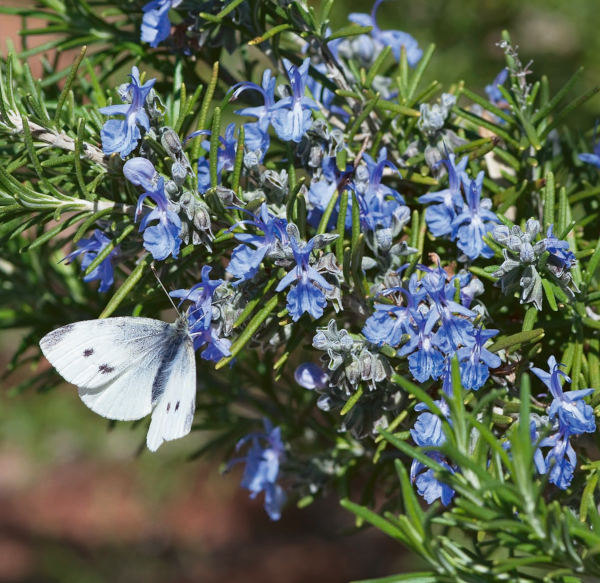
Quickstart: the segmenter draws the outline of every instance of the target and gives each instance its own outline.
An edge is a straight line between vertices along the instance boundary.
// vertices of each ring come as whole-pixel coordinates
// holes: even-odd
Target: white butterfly
[[[181,438],[190,432],[195,409],[196,371],[193,343],[185,316],[181,316],[172,324],[158,320],[139,317],[118,317],[76,322],[57,329],[44,336],[40,342],[41,351],[66,381],[77,385],[80,398],[93,411],[106,418],[116,420],[137,420],[153,412],[147,436],[147,447],[153,452],[165,441]]]

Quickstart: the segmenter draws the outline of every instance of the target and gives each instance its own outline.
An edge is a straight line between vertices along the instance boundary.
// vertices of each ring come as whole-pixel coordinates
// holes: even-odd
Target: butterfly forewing
[[[161,365],[161,357],[164,348],[176,332],[174,325],[158,320],[144,318],[119,317],[77,322],[50,332],[40,342],[41,349],[48,360],[66,380],[78,386],[80,395],[85,404],[95,412],[107,418],[119,420],[132,420],[142,418],[150,413],[152,406],[152,385]]]

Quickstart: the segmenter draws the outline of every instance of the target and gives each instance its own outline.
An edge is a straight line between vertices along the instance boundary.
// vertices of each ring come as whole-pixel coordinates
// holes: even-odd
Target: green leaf
[[[218,185],[218,151],[220,143],[221,117],[221,111],[219,107],[214,109],[210,140],[210,154],[209,158],[210,178],[211,187],[214,188]]]
[[[554,224],[555,190],[555,185],[554,174],[550,171],[545,174],[545,180],[546,184],[544,189],[543,208],[543,225],[545,229]]]
[[[574,85],[583,72],[583,67],[580,67],[563,86],[549,102],[543,106],[536,112],[532,116],[530,121],[534,124],[541,120],[545,120],[556,108],[562,100]]]
[[[240,351],[251,338],[261,325],[269,316],[273,311],[277,305],[279,296],[275,295],[267,302],[263,309],[258,312],[252,319],[244,330],[236,340],[232,344],[230,350],[231,355],[222,359],[216,364],[215,369],[220,369],[231,361]]]
[[[558,126],[572,113],[581,107],[584,103],[590,99],[600,91],[600,87],[593,87],[582,94],[571,102],[556,114],[551,122],[544,129],[540,134],[540,139],[545,140],[549,133]]]
[[[557,305],[554,293],[554,285],[548,280],[544,278],[541,278],[542,285],[551,310],[558,311],[558,305]]]
[[[588,474],[587,481],[583,490],[579,510],[580,518],[582,522],[586,522],[589,509],[595,505],[594,494],[600,476],[597,471],[595,471]]]
[[[143,276],[146,267],[151,261],[151,256],[147,254],[140,259],[135,267],[126,279],[115,293],[99,316],[99,318],[106,318],[113,314],[126,297],[128,296]]]
[[[588,261],[586,267],[586,272],[585,281],[588,286],[596,272],[597,268],[600,263],[600,237],[596,244],[593,254]]]
[[[339,265],[343,265],[344,259],[344,239],[346,228],[345,228],[349,194],[347,188],[342,192],[337,222],[337,230],[338,238],[335,245],[336,253],[336,258]]]
[[[567,219],[569,211],[568,208],[568,200],[566,190],[566,188],[562,187],[559,190],[558,211],[557,222],[555,232],[559,238],[564,238],[566,235],[565,231],[566,231],[568,224],[568,219]]]
[[[284,23],[273,27],[266,32],[262,35],[248,41],[248,45],[253,46],[261,43],[285,31],[294,28],[290,23]]]
[[[317,230],[317,234],[322,234],[326,232],[329,221],[336,204],[339,197],[339,192],[336,188],[336,190],[332,195],[329,201],[327,206],[324,211],[320,220]]]
[[[397,459],[393,461],[400,483],[404,510],[410,521],[417,530],[422,538],[425,536],[424,522],[425,514],[422,509],[419,501],[416,496],[414,488],[410,481],[408,474],[401,460]]]
[[[386,60],[391,56],[392,50],[390,46],[385,46],[377,56],[375,60],[367,72],[367,76],[365,82],[365,86],[370,88],[375,78],[380,72],[382,67]]]
[[[292,222],[297,223],[296,215],[297,215],[295,203],[296,203],[298,195],[302,187],[305,183],[307,178],[303,176],[297,182],[291,190],[291,191],[286,202],[286,217],[288,222]]]
[[[532,331],[536,321],[538,317],[538,313],[537,309],[533,306],[532,306],[527,309],[523,322],[522,329],[523,332],[528,331]]]
[[[217,60],[213,65],[211,78],[203,98],[201,106],[197,129],[202,130],[207,129],[206,124],[208,116],[208,113],[214,94],[218,80],[219,68],[219,63]],[[192,159],[196,159],[199,157],[199,153],[201,146],[201,139],[196,139],[192,153]]]
[[[374,526],[385,534],[397,540],[404,542],[408,542],[407,538],[402,531],[386,520],[374,512],[363,506],[354,503],[347,499],[342,499],[340,502],[341,506],[350,511],[360,518]]]
[[[365,26],[349,25],[351,26],[344,27],[338,30],[325,39],[324,42],[326,44],[333,40],[341,38],[346,38],[352,36],[370,33],[373,27],[369,26]]]
[[[238,127],[238,135],[232,180],[232,190],[237,194],[238,194],[240,179],[242,168],[244,155],[245,133],[244,127],[241,123]]]
[[[352,395],[345,404],[340,412],[340,415],[343,416],[347,414],[357,403],[360,399],[363,394],[363,389],[361,385]]]
[[[506,142],[517,148],[519,147],[519,144],[508,132],[498,125],[483,118],[455,106],[452,110],[457,116],[475,125],[476,128],[485,128],[504,140]]]
[[[504,110],[497,107],[484,98],[464,87],[459,92],[466,97],[483,108],[509,124],[514,124],[514,118]]]
[[[216,19],[221,20],[230,13],[241,4],[245,0],[233,0],[227,4],[215,17]]]
[[[71,89],[74,80],[77,74],[80,65],[87,51],[87,47],[83,46],[80,51],[80,53],[72,66],[70,71],[65,81],[64,86],[58,98],[54,119],[54,124],[58,127],[59,125],[61,112],[65,101],[68,94]]]

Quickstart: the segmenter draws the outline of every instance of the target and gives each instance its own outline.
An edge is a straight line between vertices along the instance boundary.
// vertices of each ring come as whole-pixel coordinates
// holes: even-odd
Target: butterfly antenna
[[[153,264],[151,264],[150,267],[159,284],[165,293],[170,302],[180,317],[181,315],[180,311],[179,309],[174,302],[172,298],[169,294],[166,288],[160,278]]]

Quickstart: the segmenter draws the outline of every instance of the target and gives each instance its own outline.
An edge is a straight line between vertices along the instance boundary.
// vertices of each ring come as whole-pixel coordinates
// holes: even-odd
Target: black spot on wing
[[[100,373],[105,374],[106,374],[110,373],[114,371],[114,368],[107,364],[101,364],[98,369]]]
[[[171,403],[169,401],[167,404],[166,411],[169,412],[171,407]]]
[[[94,349],[92,348],[86,348],[83,353],[84,358],[85,357],[89,357],[90,356],[94,353]]]
[[[177,401],[175,408],[175,411],[178,411],[180,405],[180,401]]]

